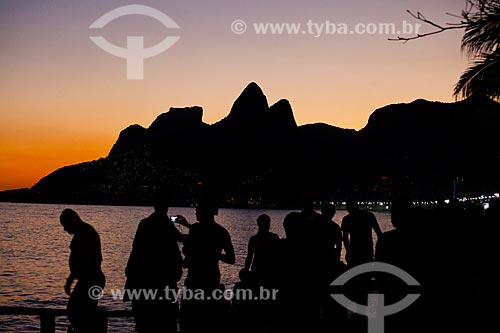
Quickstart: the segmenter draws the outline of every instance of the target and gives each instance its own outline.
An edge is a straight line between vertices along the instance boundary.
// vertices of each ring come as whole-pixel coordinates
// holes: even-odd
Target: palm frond
[[[461,76],[454,88],[454,96],[457,98],[466,98],[472,95],[483,95],[498,100],[500,97],[500,49],[496,49],[493,53],[482,53],[465,72]]]
[[[481,7],[478,11],[467,18],[468,23],[462,40],[462,50],[471,56],[476,56],[485,53],[489,53],[497,49],[500,44],[500,0],[489,0],[481,3]]]

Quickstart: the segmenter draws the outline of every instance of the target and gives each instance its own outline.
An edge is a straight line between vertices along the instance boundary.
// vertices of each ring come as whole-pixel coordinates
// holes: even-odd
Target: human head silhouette
[[[415,217],[415,207],[412,201],[408,199],[404,198],[400,198],[393,201],[391,209],[391,221],[392,225],[396,228],[406,225],[410,224],[411,220]]]
[[[167,215],[169,207],[169,206],[166,200],[162,200],[162,198],[158,198],[153,202],[153,206],[155,213],[157,213],[161,215]]]
[[[207,198],[209,199],[204,199],[200,201],[200,202],[196,207],[196,217],[197,221],[202,222],[213,222],[214,220],[214,216],[219,214],[218,213],[218,208],[216,203],[213,199]]]
[[[302,198],[303,212],[310,213],[310,212],[314,212],[315,202],[315,194],[313,193],[307,192],[303,194]]]
[[[330,220],[332,220],[336,213],[336,209],[334,205],[330,203],[323,203],[321,207],[321,214],[326,218]]]
[[[297,212],[294,212],[287,214],[284,220],[283,225],[286,235],[287,239],[295,239],[300,238],[300,236],[302,229],[302,223],[303,219],[301,214]]]
[[[351,213],[355,212],[359,210],[359,206],[357,201],[352,199],[351,199],[346,202],[346,208],[349,213]]]
[[[157,213],[161,215],[166,215],[168,212],[169,207],[168,200],[168,193],[162,190],[157,190],[152,193],[152,205],[154,209],[155,213]]]
[[[257,224],[260,232],[261,231],[265,231],[263,232],[269,231],[270,227],[271,219],[267,214],[261,214],[257,219]]]
[[[83,223],[81,219],[77,213],[73,210],[68,208],[63,210],[60,216],[60,222],[64,229],[68,234],[74,234],[77,230],[80,224]]]

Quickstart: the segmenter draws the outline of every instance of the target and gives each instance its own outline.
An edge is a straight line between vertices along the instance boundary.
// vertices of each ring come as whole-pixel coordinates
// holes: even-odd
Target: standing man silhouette
[[[346,207],[349,214],[343,218],[341,226],[343,234],[343,240],[346,252],[346,262],[350,267],[373,261],[374,254],[374,250],[372,234],[372,230],[376,233],[377,238],[381,236],[382,232],[374,214],[360,209],[357,202],[352,200],[347,202]]]
[[[232,265],[236,262],[234,250],[229,232],[215,221],[214,217],[218,214],[218,210],[214,202],[208,201],[203,201],[196,208],[196,218],[198,223],[192,224],[187,238],[184,243],[183,252],[185,256],[184,265],[188,270],[184,286],[189,290],[196,293],[203,293],[204,297],[200,299],[183,299],[181,309],[181,330],[188,333],[204,331],[211,332],[223,332],[227,321],[226,316],[229,304],[220,299],[215,299],[213,294],[218,291],[223,292],[224,286],[220,280],[220,274],[219,261]],[[176,220],[185,221],[184,217],[178,216]]]
[[[345,257],[348,267],[354,267],[358,265],[370,262],[374,260],[373,230],[379,239],[382,233],[374,214],[370,212],[361,210],[358,205],[357,201],[349,200],[345,206],[349,214],[343,218],[341,225],[346,253]],[[371,289],[371,275],[365,274],[351,283],[350,287],[347,288],[346,295],[349,298],[360,304],[367,304],[367,300],[368,294]],[[357,314],[354,318],[362,318],[358,320],[354,320],[357,324],[366,325],[366,318],[359,317],[362,315]],[[361,330],[361,327],[356,328]]]
[[[220,287],[220,276],[219,261],[226,263],[231,265],[235,263],[235,255],[234,250],[229,232],[222,226],[216,222],[214,217],[218,214],[218,210],[214,203],[205,201],[196,206],[196,218],[198,223],[192,224],[188,235],[184,245],[183,252],[185,256],[184,264],[188,269],[188,273],[186,279],[186,286],[189,288],[214,289]],[[179,223],[184,223],[185,219],[183,216],[178,216]]]
[[[105,277],[101,269],[101,265],[102,259],[100,237],[94,228],[90,225],[82,221],[78,214],[73,209],[64,209],[60,216],[60,221],[65,231],[73,236],[70,247],[71,251],[69,260],[70,274],[66,282],[64,289],[66,293],[70,296],[67,306],[67,315],[74,331],[78,333],[95,333],[103,330],[102,323],[100,323],[97,311],[98,300],[89,296],[89,289],[98,287],[102,289],[105,284]],[[71,292],[71,286],[76,279],[77,283]]]
[[[168,206],[165,196],[159,195],[153,201],[154,212],[148,217],[140,221],[134,238],[132,250],[127,264],[126,271],[127,280],[126,285],[126,290],[149,290],[155,293],[156,298],[151,298],[141,295],[136,299],[132,299],[132,308],[136,324],[136,328],[139,333],[172,332],[177,332],[178,304],[172,295],[178,291],[177,283],[182,275],[182,257],[177,241],[182,241],[186,235],[180,233],[168,216]],[[190,224],[182,223],[188,229]]]
[[[258,232],[249,239],[247,256],[245,260],[245,268],[251,272],[254,278],[259,285],[268,286],[274,282],[273,280],[276,264],[276,254],[280,238],[277,234],[270,231],[271,218],[266,214],[262,214],[257,218]]]

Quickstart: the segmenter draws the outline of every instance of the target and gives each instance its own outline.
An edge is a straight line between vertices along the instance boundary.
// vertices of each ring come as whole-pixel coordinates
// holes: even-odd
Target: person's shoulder
[[[143,219],[139,222],[138,228],[141,229],[146,232],[155,232],[169,227],[168,223],[171,222],[166,218],[162,218],[158,216],[153,213],[149,216]]]
[[[98,233],[94,227],[88,223],[84,222],[81,223],[83,223],[81,229],[80,227],[80,232],[76,233],[73,238],[74,241],[77,242],[80,240],[84,242],[88,241],[90,239],[98,239],[100,238]]]
[[[367,215],[369,218],[373,223],[377,223],[377,219],[375,214],[373,212],[369,211],[367,211],[367,214],[369,215]]]
[[[361,211],[363,215],[372,218],[370,217],[375,217],[375,214],[371,211],[367,210],[363,210]]]
[[[392,243],[395,240],[400,238],[400,233],[398,229],[392,229],[381,234],[377,243],[382,244]]]
[[[400,230],[396,228],[394,229],[393,229],[386,231],[381,234],[381,237],[392,237],[399,234],[400,232]]]
[[[341,223],[342,225],[345,224],[350,223],[350,221],[351,221],[353,217],[352,214],[348,213],[350,214],[345,215],[342,219]]]
[[[371,211],[365,210],[359,210],[357,213],[357,219],[360,220],[372,220],[376,217],[375,216]]]
[[[90,224],[86,222],[83,222],[83,226],[82,230],[86,233],[97,234],[97,232],[95,228]]]
[[[278,240],[276,244],[278,250],[283,250],[286,246],[287,242],[286,238],[282,238]]]
[[[193,232],[195,233],[203,229],[203,225],[198,222],[191,224],[189,231],[189,233],[193,233]]]
[[[253,238],[254,241],[273,242],[280,239],[278,235],[272,232],[265,232],[267,233],[260,234],[258,233],[250,237],[251,240]]]
[[[222,234],[229,236],[230,236],[229,231],[223,226],[217,223],[215,223],[218,233],[219,231]]]
[[[336,229],[334,230],[340,229],[340,228],[339,224],[332,220],[330,220],[327,225],[328,228],[331,229]]]
[[[143,226],[141,227],[147,226],[155,222],[156,219],[154,214],[152,214],[147,217],[146,217],[139,221],[139,226]]]

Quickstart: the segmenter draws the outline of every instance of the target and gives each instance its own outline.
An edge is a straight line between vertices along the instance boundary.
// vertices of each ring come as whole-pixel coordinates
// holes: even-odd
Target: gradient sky
[[[260,85],[271,104],[282,98],[290,100],[298,124],[323,122],[342,127],[361,129],[374,109],[391,103],[410,102],[419,98],[442,101],[453,101],[452,87],[467,64],[467,59],[460,51],[461,31],[453,31],[406,43],[390,42],[387,35],[324,35],[318,38],[308,34],[290,35],[256,35],[251,24],[260,22],[299,23],[305,25],[307,21],[345,23],[351,27],[357,23],[395,23],[399,28],[403,21],[418,23],[406,13],[407,9],[423,12],[429,18],[439,22],[454,21],[445,12],[460,13],[465,1],[461,0],[350,0],[261,0],[191,1],[15,0],[1,0],[0,5],[0,157],[0,190],[31,186],[43,176],[62,166],[105,157],[122,129],[134,123],[147,127],[161,113],[172,107],[198,105],[204,108],[204,122],[213,123],[227,115],[233,102],[248,83],[254,81]],[[115,45],[126,46],[126,36],[145,36],[146,46],[155,44],[167,36],[180,36],[180,40],[166,52],[145,61],[144,80],[126,80],[126,61],[106,53],[90,41],[90,35],[101,35]],[[115,20],[99,31],[89,30],[89,25],[106,12],[127,4],[141,4],[151,6],[165,13],[179,25],[180,30],[167,29],[157,21],[146,16],[132,15]],[[231,31],[231,23],[237,19],[245,20],[248,26],[246,33],[238,35]],[[431,27],[423,26],[421,32],[429,31]]]

